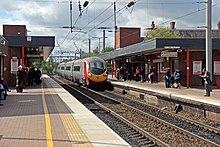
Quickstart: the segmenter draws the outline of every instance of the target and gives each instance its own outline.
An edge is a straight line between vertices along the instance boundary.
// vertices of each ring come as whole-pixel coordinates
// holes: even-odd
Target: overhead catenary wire
[[[165,21],[159,24],[159,25],[164,24],[171,21],[179,19],[192,15],[201,11],[205,10],[205,8],[195,11],[193,11],[191,12],[180,16],[169,20],[167,21]],[[95,28],[94,26],[93,29],[90,29],[89,32]],[[83,35],[83,36],[78,39],[78,40],[82,38],[82,37],[86,35]],[[216,5],[212,5],[215,6],[220,4],[214,4]],[[108,20],[110,18],[112,17],[110,17],[105,20]],[[98,24],[102,24],[103,20],[101,23]],[[97,24],[96,26],[98,26]],[[131,35],[131,34],[130,33],[130,35]]]

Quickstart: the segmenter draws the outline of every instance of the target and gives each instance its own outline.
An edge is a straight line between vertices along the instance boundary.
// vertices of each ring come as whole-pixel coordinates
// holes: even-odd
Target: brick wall
[[[140,33],[140,28],[129,28],[121,27],[117,29],[115,36],[116,36],[115,41],[115,49],[120,48],[121,48],[131,45],[141,42]]]
[[[4,75],[5,81],[9,86],[15,86],[16,82],[16,75],[14,74],[9,73],[12,71],[10,71],[11,67],[11,58],[13,57],[17,57],[17,59],[19,59],[18,65],[19,64],[21,63],[19,63],[21,58],[21,48],[9,48],[8,50],[8,54],[4,59],[4,67],[7,69],[4,71]]]
[[[206,62],[205,55],[205,51],[190,51],[190,84],[192,87],[195,86],[199,86],[202,82],[202,78],[198,75],[193,75],[193,61],[202,61],[202,68],[205,68],[206,64],[204,63]],[[183,53],[179,53],[179,67],[182,72],[183,79],[182,80],[182,85],[186,85],[186,51],[181,52]],[[213,53],[213,61],[220,61],[219,54],[220,56],[220,51],[214,50]],[[216,82],[216,81],[219,76],[214,76],[213,74],[213,83],[215,86]],[[214,70],[214,65],[213,67],[213,72]]]
[[[26,36],[27,32],[26,27],[25,25],[3,25],[3,35],[6,36]]]

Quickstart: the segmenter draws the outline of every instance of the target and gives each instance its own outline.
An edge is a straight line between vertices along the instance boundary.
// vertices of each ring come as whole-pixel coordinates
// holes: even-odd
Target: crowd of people
[[[132,68],[127,68],[126,70],[124,66],[119,67],[121,68],[117,68],[117,76],[116,76],[118,80],[122,80],[123,81],[128,80],[132,80],[132,79],[138,82],[143,82],[148,81],[148,83],[154,83],[155,81],[155,72],[154,68],[150,69],[150,70],[146,77],[147,77],[147,81],[145,78],[145,73],[144,68],[137,66],[135,70]],[[180,85],[182,78],[182,71],[177,67],[173,73],[171,73],[170,68],[163,68],[163,71],[161,71],[165,74],[163,75],[165,83],[165,88],[181,88],[181,83]],[[202,70],[202,74],[200,76],[202,79],[202,85],[204,85],[206,90],[206,94],[203,96],[210,96],[210,93],[212,90],[211,82],[210,77],[210,72],[208,72],[205,68]]]
[[[181,86],[180,82],[182,79],[182,71],[178,70],[180,69],[178,68],[177,67],[173,74],[173,76],[171,75],[170,70],[169,68],[165,68],[164,76],[165,82],[165,87],[168,88],[180,88]]]
[[[42,76],[41,72],[39,68],[32,66],[34,67],[31,67],[28,71],[27,68],[22,66],[21,64],[18,68],[17,75],[17,81],[16,88],[17,92],[22,93],[23,91],[24,86],[27,85],[33,85],[35,81],[36,84],[40,84],[42,82],[41,80],[41,76]]]
[[[41,78],[42,75],[40,69],[36,67],[32,67],[28,70],[29,69],[24,66],[20,65],[18,66],[18,70],[16,74],[16,89],[18,93],[22,93],[23,92],[23,88],[27,85],[33,85],[34,83],[39,84],[41,84],[42,81]],[[4,79],[3,76],[0,76],[0,92],[1,90],[0,96],[0,100],[3,100],[8,94],[6,93],[12,91],[8,88],[7,84],[4,83]]]
[[[117,68],[117,72],[116,76],[118,80],[131,80],[133,79],[138,82],[143,82],[147,81],[149,83],[154,83],[155,81],[155,71],[154,67],[151,68],[145,79],[145,75],[146,75],[143,67],[139,67],[138,65],[134,71],[133,68],[129,68],[125,69],[124,66],[119,67],[121,68]],[[180,82],[182,79],[182,72],[181,72],[178,67],[173,74],[170,73],[170,69],[169,68],[165,68],[163,72],[164,72],[165,87],[168,88],[180,88]],[[133,72],[133,76],[132,74]]]

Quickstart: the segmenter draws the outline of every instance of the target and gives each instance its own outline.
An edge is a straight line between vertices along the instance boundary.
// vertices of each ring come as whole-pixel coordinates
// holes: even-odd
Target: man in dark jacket
[[[35,70],[34,67],[31,67],[29,70],[28,75],[29,85],[33,85],[34,78],[34,74]]]
[[[171,86],[171,78],[170,69],[168,68],[166,68],[166,70],[164,74],[165,83],[165,87],[168,88],[172,87]]]
[[[23,70],[21,64],[18,68],[17,75],[17,89],[18,87],[17,92],[23,93],[21,92],[23,92],[23,88],[25,81],[25,77],[26,79],[25,75],[25,71]]]
[[[210,71],[209,73],[207,69],[204,70],[204,75],[200,75],[200,77],[204,78],[205,87],[206,93],[204,96],[210,96],[210,86],[211,82],[210,75]]]

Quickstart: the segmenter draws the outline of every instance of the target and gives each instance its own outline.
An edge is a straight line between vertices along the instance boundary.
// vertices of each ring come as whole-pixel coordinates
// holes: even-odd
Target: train
[[[72,81],[78,84],[85,86],[86,86],[105,85],[107,81],[108,76],[107,69],[105,66],[105,61],[102,59],[98,57],[89,57],[87,58],[76,60],[65,62],[60,63],[58,66],[56,71],[58,75],[62,77]]]

